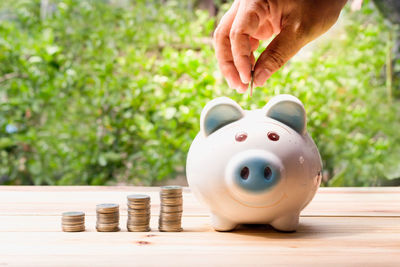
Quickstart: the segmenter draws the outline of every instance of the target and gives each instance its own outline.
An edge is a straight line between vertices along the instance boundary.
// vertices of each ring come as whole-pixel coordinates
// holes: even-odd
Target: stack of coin
[[[150,197],[147,195],[137,194],[127,195],[128,205],[128,216],[127,227],[128,231],[133,232],[146,232],[150,231],[149,223],[150,221]]]
[[[163,232],[179,232],[183,230],[181,226],[182,210],[182,206],[183,202],[182,197],[182,187],[178,186],[165,186],[161,188],[160,195],[161,205],[159,221],[159,230]]]
[[[107,204],[100,204],[96,206],[97,220],[96,224],[96,228],[98,232],[115,232],[120,230],[119,225],[119,205],[117,204],[105,203]]]
[[[62,213],[62,230],[65,232],[80,232],[85,230],[85,213],[83,212],[66,212]]]

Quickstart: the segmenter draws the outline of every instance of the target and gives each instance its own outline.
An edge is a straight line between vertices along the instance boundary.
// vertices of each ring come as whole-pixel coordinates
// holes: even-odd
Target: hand
[[[325,32],[335,23],[343,6],[348,0],[235,0],[228,12],[223,16],[214,34],[214,44],[219,67],[229,86],[242,93],[246,91],[251,78],[251,70],[254,65],[254,86],[262,86],[271,75],[281,67],[305,45]],[[276,36],[255,63],[253,52],[258,48],[260,40],[266,40],[275,34]]]

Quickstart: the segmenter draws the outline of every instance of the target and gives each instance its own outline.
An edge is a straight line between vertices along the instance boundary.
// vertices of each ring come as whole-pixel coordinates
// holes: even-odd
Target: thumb
[[[308,43],[299,29],[295,27],[285,27],[272,41],[259,57],[256,63],[254,70],[254,82],[255,86],[262,86],[270,76],[280,68],[292,57],[305,45]]]

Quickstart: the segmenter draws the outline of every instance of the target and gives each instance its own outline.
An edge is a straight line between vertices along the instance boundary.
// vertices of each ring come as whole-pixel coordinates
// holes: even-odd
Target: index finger
[[[252,50],[251,38],[257,31],[261,22],[261,18],[265,18],[268,14],[267,7],[263,1],[255,1],[250,4],[245,1],[241,1],[239,6],[238,11],[231,28],[230,35],[232,51],[234,63],[239,73],[242,83],[249,83],[251,78],[252,62],[251,54],[253,49]]]
[[[231,27],[239,5],[239,1],[235,1],[228,12],[223,16],[217,28],[214,33],[214,44],[216,55],[218,61],[219,67],[223,75],[226,79],[230,87],[234,88],[240,92],[244,92],[248,86],[240,80],[239,74],[234,64],[233,59],[229,34]]]

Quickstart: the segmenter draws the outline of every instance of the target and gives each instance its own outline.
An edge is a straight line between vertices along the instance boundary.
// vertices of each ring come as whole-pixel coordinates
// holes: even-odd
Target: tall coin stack
[[[62,213],[62,230],[65,232],[80,232],[85,230],[85,213],[83,212],[66,212]]]
[[[161,188],[160,195],[161,205],[159,221],[159,230],[163,232],[179,232],[183,230],[181,226],[182,210],[183,212],[182,206],[183,202],[182,193],[182,187],[178,186],[165,186]]]
[[[128,216],[127,227],[128,231],[133,232],[146,232],[150,231],[149,222],[150,224],[150,196],[141,194],[133,194],[127,196],[128,204]]]
[[[117,204],[105,203],[107,204],[100,204],[96,206],[97,220],[96,224],[96,228],[98,232],[115,232],[120,230],[119,225],[119,205]]]

